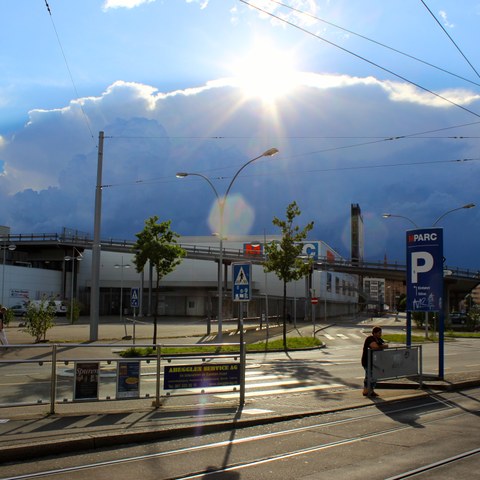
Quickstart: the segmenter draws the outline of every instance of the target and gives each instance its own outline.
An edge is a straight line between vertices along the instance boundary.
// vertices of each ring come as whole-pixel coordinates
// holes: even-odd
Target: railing
[[[220,390],[238,393],[240,405],[245,403],[245,345],[233,343],[207,344],[214,348],[236,346],[240,352],[226,354],[206,353],[175,355],[163,353],[166,347],[192,350],[206,346],[197,344],[154,345],[150,344],[71,344],[17,345],[0,346],[0,364],[2,368],[3,386],[0,390],[0,407],[40,404],[50,405],[50,413],[55,413],[55,404],[88,401],[114,401],[153,398],[155,408],[160,407],[162,398],[180,395],[203,395]],[[155,354],[150,357],[140,357],[124,358],[119,355],[120,350],[151,347]]]
[[[375,272],[382,271],[389,272],[406,273],[406,265],[397,263],[371,262],[354,262],[350,260],[332,260],[326,257],[318,257],[315,261],[315,268],[319,270],[336,270],[354,274],[358,272]],[[41,242],[80,246],[91,249],[94,241],[87,235],[69,235],[53,233],[43,234],[12,234],[0,236],[0,243],[17,243],[15,244]],[[203,259],[214,260],[219,257],[219,247],[211,246],[200,246],[199,245],[179,244],[187,253],[187,257],[195,259]],[[265,255],[244,252],[243,248],[236,249],[222,248],[222,256],[225,261],[246,260],[258,265],[265,261]],[[446,266],[443,271],[448,272],[445,278],[471,279],[480,281],[480,271]],[[135,242],[131,241],[110,238],[101,240],[102,248],[115,251],[133,251]]]

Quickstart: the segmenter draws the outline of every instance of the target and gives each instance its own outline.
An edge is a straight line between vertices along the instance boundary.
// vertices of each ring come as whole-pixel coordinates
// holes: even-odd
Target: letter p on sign
[[[412,252],[411,257],[411,279],[412,283],[418,283],[418,273],[424,273],[428,272],[433,268],[434,262],[434,258],[429,252],[421,251],[419,252]]]

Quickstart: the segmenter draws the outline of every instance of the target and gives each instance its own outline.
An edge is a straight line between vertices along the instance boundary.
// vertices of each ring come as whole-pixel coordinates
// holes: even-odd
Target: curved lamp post
[[[6,254],[6,250],[13,251],[17,248],[15,244],[6,245],[4,240],[4,245],[0,246],[3,251],[2,273],[2,284],[1,301],[1,305],[4,306],[4,301],[5,281],[5,272]]]
[[[432,227],[436,226],[438,222],[442,219],[447,215],[453,212],[463,209],[467,209],[474,208],[476,205],[473,203],[469,203],[459,207],[455,208],[447,211],[438,217],[432,225]],[[384,218],[392,218],[390,217],[402,218],[408,221],[413,224],[416,228],[420,228],[415,222],[408,217],[400,215],[388,213],[383,213],[382,216]]]
[[[64,259],[66,261],[72,261],[71,278],[71,283],[70,306],[70,320],[72,325],[74,320],[73,318],[74,302],[75,290],[74,292],[75,278],[75,265],[76,261],[82,261],[83,257],[82,253],[78,251],[74,246],[73,248],[71,256],[65,256]],[[79,255],[75,255],[75,251],[77,254]]]
[[[270,148],[258,156],[248,161],[236,172],[227,188],[225,194],[221,197],[209,177],[199,173],[179,172],[176,175],[177,178],[184,178],[188,176],[197,176],[202,178],[207,181],[216,196],[219,212],[219,219],[220,223],[219,228],[219,254],[218,277],[218,340],[222,341],[222,317],[223,313],[222,309],[223,299],[223,277],[222,273],[223,261],[224,220],[224,213],[226,201],[229,193],[234,182],[242,170],[250,164],[263,157],[273,156],[278,153],[278,149],[274,148]]]

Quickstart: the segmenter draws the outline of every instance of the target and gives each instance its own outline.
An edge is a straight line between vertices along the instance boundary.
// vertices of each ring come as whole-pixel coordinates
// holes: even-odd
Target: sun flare
[[[292,52],[278,50],[273,47],[266,41],[257,41],[248,54],[234,63],[232,67],[235,83],[243,90],[246,97],[256,97],[268,102],[273,101],[289,93],[296,86],[298,79],[298,74]]]

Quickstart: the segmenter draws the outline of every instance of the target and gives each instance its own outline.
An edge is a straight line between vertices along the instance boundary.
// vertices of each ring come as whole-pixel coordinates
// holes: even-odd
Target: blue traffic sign
[[[233,263],[232,266],[233,270],[233,274],[232,276],[233,280],[232,297],[233,301],[238,302],[246,302],[251,300],[251,272],[252,268],[251,263]]]
[[[406,231],[407,249],[407,311],[441,311],[443,302],[443,229],[439,228],[426,228]]]
[[[131,307],[136,308],[140,307],[139,306],[139,288],[131,288]]]

